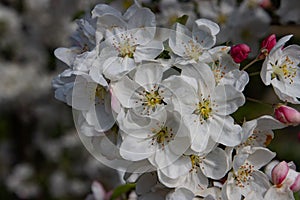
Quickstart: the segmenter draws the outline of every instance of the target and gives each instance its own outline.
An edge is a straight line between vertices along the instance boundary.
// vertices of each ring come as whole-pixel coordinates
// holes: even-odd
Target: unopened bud
[[[260,5],[262,8],[267,9],[268,9],[272,8],[272,1],[270,0],[261,0]]]
[[[290,125],[296,126],[300,124],[300,113],[295,109],[291,107],[280,104],[275,108],[275,113],[274,111],[275,117],[276,119],[285,124]]]
[[[239,45],[235,45],[231,47],[230,54],[235,62],[238,63],[240,63],[246,59],[251,50],[249,46],[245,44],[237,44]]]
[[[264,59],[269,53],[276,44],[277,43],[276,39],[276,35],[274,34],[273,34],[269,36],[263,40],[261,44],[261,48],[259,58]]]
[[[273,168],[271,175],[272,175],[272,180],[274,184],[274,185],[278,185],[282,184],[282,182],[286,179],[289,169],[290,169],[288,165],[285,161],[283,161],[279,163]]]

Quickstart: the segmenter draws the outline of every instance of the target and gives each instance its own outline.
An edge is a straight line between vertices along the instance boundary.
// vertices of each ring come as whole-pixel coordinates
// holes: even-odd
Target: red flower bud
[[[288,106],[283,105],[279,104],[275,109],[275,113],[274,111],[275,117],[276,119],[285,124],[290,125],[296,126],[300,124],[300,112],[299,112],[295,109]]]
[[[249,46],[245,44],[237,44],[239,45],[235,45],[231,47],[230,54],[235,62],[238,63],[240,63],[246,59],[251,50]]]
[[[262,41],[261,46],[261,52],[259,56],[262,60],[263,59],[268,55],[271,50],[276,44],[277,43],[276,39],[276,35],[274,34],[273,34],[269,36]]]

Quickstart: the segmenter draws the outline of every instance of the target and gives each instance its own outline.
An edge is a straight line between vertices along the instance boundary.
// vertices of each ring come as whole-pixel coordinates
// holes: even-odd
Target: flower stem
[[[255,76],[260,74],[260,72],[252,72],[254,73],[249,73],[249,76]]]
[[[258,61],[262,60],[263,59],[257,57],[245,66],[241,69],[244,70],[244,71]]]
[[[247,100],[250,101],[257,103],[263,104],[269,106],[273,108],[273,104],[272,104],[265,102],[264,102],[260,100],[255,99],[250,97],[246,97]]]

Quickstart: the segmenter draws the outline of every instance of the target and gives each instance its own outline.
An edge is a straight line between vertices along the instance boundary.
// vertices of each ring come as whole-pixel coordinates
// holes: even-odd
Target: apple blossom
[[[260,75],[265,85],[270,85],[271,83],[277,96],[282,100],[297,104],[299,104],[300,92],[298,89],[300,85],[300,68],[297,66],[300,62],[299,54],[300,52],[300,46],[296,45],[291,45],[287,47],[283,48],[284,44],[293,36],[289,35],[282,38],[278,41],[264,61]]]
[[[228,174],[227,180],[223,186],[222,191],[222,195],[223,199],[234,200],[240,200],[242,196],[246,196],[250,192],[255,190],[258,195],[262,195],[270,188],[270,184],[266,175],[262,172],[259,169],[268,163],[275,155],[274,153],[269,150],[265,148],[259,147],[254,147],[252,148],[248,146],[242,149],[238,154],[234,156],[233,163],[233,171]]]
[[[229,158],[225,152],[225,151],[219,148],[215,148],[209,153],[200,154],[190,150],[186,152],[176,160],[173,164],[166,167],[158,170],[158,177],[160,181],[165,185],[169,187],[181,188],[186,188],[191,191],[195,193],[208,187],[208,178],[217,180],[225,176],[229,168],[228,162]]]
[[[190,63],[195,63],[204,59],[208,56],[208,50],[215,45],[216,40],[216,36],[219,31],[219,26],[215,23],[209,20],[205,19],[199,19],[195,21],[193,26],[192,33],[188,28],[181,24],[177,23],[175,25],[175,31],[170,32],[169,45],[172,50],[177,56],[175,62],[179,64],[184,65]]]
[[[205,151],[210,138],[214,141],[229,146],[234,146],[240,143],[241,137],[240,133],[241,131],[241,127],[234,124],[233,119],[228,115],[231,113],[244,103],[245,99],[241,92],[238,91],[230,85],[219,85],[215,86],[215,81],[213,73],[207,65],[203,64],[189,66],[189,74],[193,74],[192,77],[182,75],[173,79],[168,86],[177,96],[178,101],[174,102],[174,109],[183,114],[183,120],[191,130],[191,135],[192,149],[197,152]],[[185,97],[189,94],[189,98]]]
[[[267,147],[270,143],[274,136],[273,130],[280,129],[286,127],[286,125],[282,124],[282,123],[271,116],[265,115],[253,120],[245,122],[242,126],[243,130],[243,132],[242,143],[237,146],[237,150],[238,150],[243,147],[247,146],[256,147]]]

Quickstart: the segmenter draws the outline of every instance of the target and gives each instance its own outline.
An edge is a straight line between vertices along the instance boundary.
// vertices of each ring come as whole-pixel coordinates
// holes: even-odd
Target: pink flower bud
[[[273,180],[274,185],[278,185],[282,184],[282,182],[286,179],[289,169],[290,169],[288,165],[285,161],[281,161],[283,162],[278,163],[273,169],[271,173],[272,177],[272,182]]]
[[[276,119],[285,124],[290,125],[296,126],[300,124],[300,113],[296,110],[295,109],[285,105],[279,104],[275,109],[275,113],[274,111],[275,117]]]
[[[273,8],[272,7],[272,1],[270,0],[263,0],[260,2],[260,6],[265,9]]]
[[[239,45],[235,45],[231,47],[231,49],[230,53],[233,59],[236,63],[240,63],[246,59],[251,50],[249,46],[245,44],[237,44]]]
[[[300,189],[300,175],[299,173],[294,182],[290,187],[290,189],[294,192],[298,192]]]
[[[277,43],[276,39],[276,35],[274,34],[273,34],[269,36],[262,41],[261,46],[261,52],[259,56],[259,58],[263,59],[268,55],[271,50],[276,44]]]

